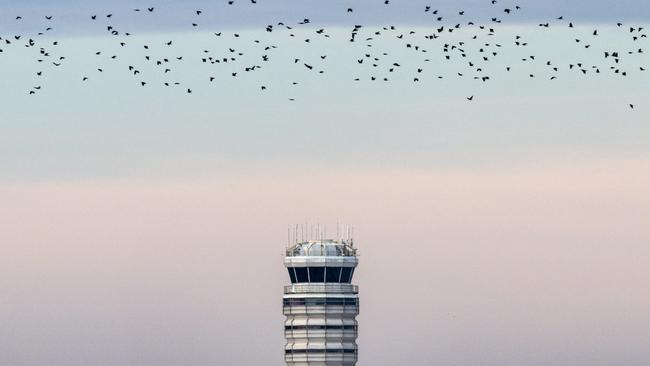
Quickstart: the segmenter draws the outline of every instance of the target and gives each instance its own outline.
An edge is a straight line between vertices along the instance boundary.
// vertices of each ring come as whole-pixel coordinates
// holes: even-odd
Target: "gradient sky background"
[[[59,40],[69,62],[63,70],[45,73],[38,96],[24,93],[36,82],[30,50],[14,48],[0,57],[0,366],[80,365],[283,365],[282,286],[289,281],[282,264],[287,225],[303,222],[334,224],[338,220],[355,224],[361,263],[354,280],[361,286],[360,365],[650,365],[650,228],[650,93],[648,76],[637,72],[624,80],[603,75],[587,79],[566,73],[554,84],[543,78],[528,80],[527,72],[544,73],[541,65],[517,65],[518,75],[494,71],[490,85],[453,79],[412,85],[409,77],[397,77],[388,85],[349,82],[356,71],[348,65],[363,49],[345,41],[352,23],[378,27],[389,23],[423,32],[429,26],[420,13],[427,2],[391,0],[391,12],[376,1],[262,1],[254,8],[241,2],[231,8],[220,2],[42,1],[0,2],[0,37],[36,30],[43,23],[42,14],[54,14],[57,24],[51,38]],[[224,75],[208,85],[201,63],[189,61],[176,72],[194,88],[192,96],[158,87],[142,88],[116,64],[105,62],[105,74],[91,73],[97,65],[94,50],[111,50],[115,43],[94,27],[87,16],[112,12],[116,23],[133,30],[133,43],[161,44],[173,38],[175,53],[188,54],[207,47],[227,49],[231,38],[215,41],[212,31],[241,32],[241,49],[254,54],[246,40],[275,38],[262,32],[265,24],[311,17],[314,25],[295,32],[306,35],[326,24],[333,40],[313,42],[311,50],[298,42],[278,41],[277,59],[310,58],[327,52],[326,77],[317,78],[286,63],[264,69],[258,75],[270,88],[262,95],[257,76],[233,81]],[[535,24],[561,15],[576,22],[575,34],[587,35],[596,27],[602,33],[583,59],[599,59],[602,51],[627,40],[614,23],[650,27],[650,4],[645,1],[519,1],[525,10],[517,21],[500,26],[496,38],[504,42],[521,33],[537,50],[562,65],[576,60],[573,36],[560,26],[541,32]],[[495,12],[483,1],[442,1],[431,5],[450,12],[465,8],[468,18],[487,19]],[[417,67],[417,61],[391,40],[380,43],[406,66]],[[155,20],[139,21],[129,9],[153,4],[157,7]],[[202,8],[207,19],[199,30],[187,30],[194,8]],[[456,72],[454,67],[435,62],[431,67],[447,74]],[[142,51],[126,49],[120,58],[140,57]],[[647,53],[629,62],[650,65]],[[292,89],[288,75],[298,78],[302,85]],[[351,3],[356,10],[352,18],[343,11]],[[516,50],[504,50],[504,57],[520,57]],[[92,79],[84,85],[79,75],[88,73]],[[13,20],[18,13],[25,18],[21,26]]]

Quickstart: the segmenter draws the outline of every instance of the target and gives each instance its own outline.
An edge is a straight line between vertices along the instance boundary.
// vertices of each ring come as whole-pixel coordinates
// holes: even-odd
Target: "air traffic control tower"
[[[285,361],[288,366],[306,366],[310,365],[327,366],[351,366],[356,364],[358,357],[358,350],[356,342],[358,328],[356,318],[359,312],[358,286],[350,284],[358,261],[352,239],[321,239],[297,241],[287,248],[284,263],[288,270],[291,284],[284,287],[283,312],[286,317],[285,326]]]

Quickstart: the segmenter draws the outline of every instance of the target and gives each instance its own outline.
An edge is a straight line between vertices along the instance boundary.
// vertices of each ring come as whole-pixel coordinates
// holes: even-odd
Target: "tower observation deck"
[[[352,239],[319,239],[296,243],[287,249],[284,263],[288,270],[291,285],[284,287],[283,312],[286,317],[285,324],[285,361],[288,366],[306,366],[310,365],[327,366],[343,365],[350,366],[357,364],[358,350],[356,342],[358,328],[356,318],[359,312],[358,286],[350,284],[358,261]]]

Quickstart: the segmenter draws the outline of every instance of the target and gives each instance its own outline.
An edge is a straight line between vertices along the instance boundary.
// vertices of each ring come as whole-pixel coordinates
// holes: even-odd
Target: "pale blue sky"
[[[403,68],[393,74],[384,69],[373,73],[355,63],[368,51],[363,43],[347,43],[347,28],[329,28],[332,37],[305,44],[300,39],[313,36],[313,29],[294,30],[297,40],[290,40],[286,31],[269,34],[253,30],[239,31],[240,39],[226,33],[220,38],[202,32],[135,35],[128,39],[128,47],[121,49],[111,37],[63,37],[55,53],[67,56],[65,69],[33,62],[33,51],[13,46],[0,59],[7,73],[0,95],[6,104],[0,111],[3,180],[145,176],[206,174],[208,166],[236,169],[249,164],[269,164],[386,165],[430,167],[459,164],[463,166],[518,163],[523,159],[562,156],[567,153],[588,156],[641,156],[648,153],[648,74],[638,71],[639,65],[648,65],[648,53],[625,56],[620,65],[631,73],[624,79],[605,72],[584,77],[567,69],[568,63],[591,62],[606,70],[601,53],[622,43],[635,50],[626,29],[590,23],[569,30],[563,27],[541,31],[535,26],[520,25],[504,26],[488,41],[504,44],[500,58],[484,66],[493,79],[488,84],[456,76],[457,71],[468,75],[466,66],[441,61],[441,44],[427,45],[430,53],[420,55],[407,51],[396,38],[375,41],[376,53],[389,52],[386,63],[401,62]],[[201,64],[202,49],[209,49],[212,55],[227,55],[230,46],[245,53],[246,63],[264,66],[253,74],[242,73],[239,66]],[[152,59],[185,55],[185,61],[175,63],[170,78],[148,68],[143,61],[145,44],[150,45]],[[588,51],[574,44],[573,38],[586,38],[596,26],[601,33]],[[327,71],[319,76],[292,62],[297,57]],[[507,47],[518,33],[532,45],[525,49]],[[546,59],[561,67],[558,80],[551,81]],[[264,52],[251,46],[255,38],[278,49]],[[134,78],[125,70],[134,63],[144,74]],[[173,91],[161,85],[164,80],[184,82]],[[418,67],[424,67],[420,85],[411,83]],[[390,83],[368,81],[371,75],[391,77]],[[449,39],[459,41],[475,34],[468,30]],[[35,97],[25,93],[36,84],[44,87]],[[260,62],[261,54],[271,54],[271,63]],[[178,170],[166,168],[170,161],[179,161]],[[531,54],[537,56],[536,62],[520,62]],[[507,64],[514,68],[510,75],[503,70]],[[141,89],[139,80],[146,80],[150,85]],[[44,76],[36,77],[35,71],[46,69]],[[476,99],[470,104],[464,98],[472,94]],[[408,27],[422,34],[427,29]],[[184,92],[189,86],[194,91],[190,96]],[[629,110],[628,103],[636,104],[636,110]],[[484,40],[476,40],[474,48],[478,48]],[[208,82],[209,75],[217,77],[213,83]],[[364,30],[372,36],[375,27]],[[173,39],[173,48],[163,45]],[[239,70],[238,79],[229,75]],[[270,89],[261,93],[260,85]],[[91,79],[82,83],[82,75]]]

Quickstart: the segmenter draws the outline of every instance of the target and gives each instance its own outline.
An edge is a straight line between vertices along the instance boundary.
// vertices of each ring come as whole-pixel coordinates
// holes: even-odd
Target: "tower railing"
[[[337,293],[342,293],[340,292],[358,294],[358,286],[356,285],[339,283],[307,283],[303,284],[295,284],[284,286],[284,294],[301,293],[326,293],[330,292]]]

